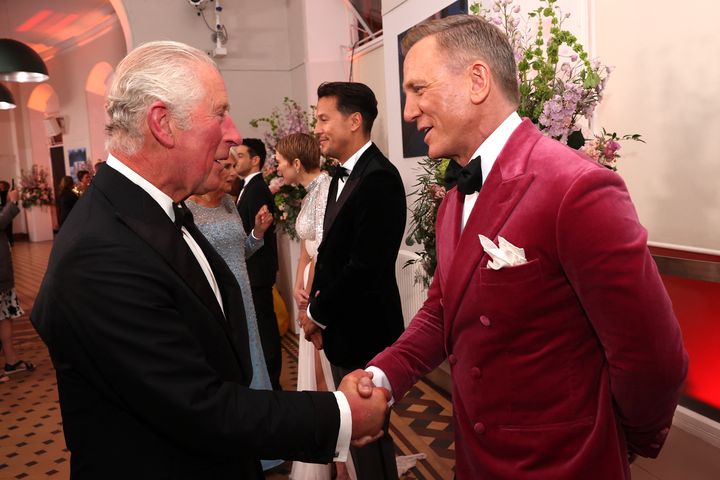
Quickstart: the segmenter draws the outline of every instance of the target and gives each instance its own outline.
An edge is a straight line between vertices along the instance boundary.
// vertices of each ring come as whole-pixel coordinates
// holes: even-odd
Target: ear
[[[490,92],[491,75],[490,70],[487,64],[481,60],[477,60],[469,67],[470,83],[470,100],[476,105],[483,103],[487,98]]]
[[[302,164],[299,158],[295,158],[293,161],[293,166],[295,169],[299,169],[302,168]]]
[[[360,129],[362,129],[362,115],[358,112],[353,112],[349,117],[351,130],[354,132]]]
[[[155,139],[163,146],[167,148],[172,148],[175,144],[175,140],[171,124],[171,118],[169,110],[165,104],[161,101],[154,101],[148,109],[146,119],[149,130]]]
[[[254,155],[256,156],[251,157],[250,162],[251,160],[251,165],[254,167],[258,167],[259,169],[260,162],[260,158],[258,155]]]

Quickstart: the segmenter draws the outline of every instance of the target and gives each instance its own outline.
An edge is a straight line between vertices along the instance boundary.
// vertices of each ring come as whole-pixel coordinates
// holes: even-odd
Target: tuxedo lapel
[[[332,200],[337,194],[337,184],[338,180],[332,179],[336,186],[333,190],[332,182],[329,190],[327,206],[324,221],[324,235],[325,239],[332,226],[335,219],[345,204],[359,184],[371,159],[374,155],[379,154],[379,151],[373,142],[360,157],[355,165],[346,181],[342,191],[340,195],[334,203]]]
[[[445,291],[446,318],[454,318],[468,287],[473,272],[483,263],[487,263],[487,256],[480,245],[478,234],[494,239],[525,194],[535,178],[535,174],[526,172],[528,158],[531,150],[541,135],[529,120],[525,120],[512,135],[498,157],[479,194],[465,227],[459,235],[459,241],[452,244],[455,248],[452,256],[444,257],[449,264],[448,271],[452,272],[452,280],[448,282]],[[456,188],[451,191],[452,197],[450,206],[455,206],[449,214],[453,215],[448,224],[458,227],[454,231],[459,232],[462,215],[463,196]]]
[[[158,204],[142,189],[112,168],[105,168],[94,177],[94,184],[98,190],[104,194],[115,207],[117,217],[157,252],[194,292],[198,298],[212,313],[227,331],[227,322],[203,271],[194,255],[182,237],[182,234]],[[206,248],[200,245],[204,252],[209,245],[205,239]],[[204,239],[198,231],[198,235]]]

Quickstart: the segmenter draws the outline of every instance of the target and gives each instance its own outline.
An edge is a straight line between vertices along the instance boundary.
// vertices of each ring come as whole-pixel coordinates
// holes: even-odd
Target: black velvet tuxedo
[[[247,388],[252,374],[242,299],[237,283],[227,266],[197,230],[191,232],[209,261],[222,293],[224,315],[197,261],[170,218],[148,194],[112,168],[101,169],[56,238],[48,268],[30,318],[49,349],[56,370],[65,437],[71,453],[71,479],[262,479],[258,458],[312,459],[328,463],[333,457],[340,417],[335,399],[330,393],[252,391]]]
[[[269,375],[274,389],[280,389],[279,381],[281,372],[282,358],[277,320],[274,310],[272,288],[275,283],[278,268],[277,249],[277,242],[274,225],[270,225],[264,236],[264,245],[250,257],[246,261],[261,341]],[[258,211],[263,205],[267,205],[270,212],[274,212],[274,199],[261,174],[257,174],[245,185],[237,206],[246,234],[249,235],[255,224],[255,217]]]
[[[328,199],[323,239],[319,249],[311,295],[310,310],[314,320],[327,327],[322,332],[324,350],[331,364],[348,369],[363,368],[370,359],[398,338],[404,328],[400,299],[395,276],[395,263],[405,227],[406,215],[406,204],[404,188],[398,171],[373,143],[361,156],[349,176],[339,198],[334,202],[337,180],[333,178]]]

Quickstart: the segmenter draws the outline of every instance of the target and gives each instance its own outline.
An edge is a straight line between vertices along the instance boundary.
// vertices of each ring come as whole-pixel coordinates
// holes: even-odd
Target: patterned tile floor
[[[65,447],[58,402],[55,375],[47,351],[26,316],[15,321],[14,343],[22,358],[33,362],[38,368],[33,372],[14,373],[8,383],[0,385],[0,480],[15,479],[69,478],[69,453]],[[399,455],[425,454],[427,459],[419,461],[403,478],[407,480],[453,479],[454,451],[451,402],[448,394],[428,380],[419,382],[394,408],[391,418],[390,431],[394,438]],[[16,286],[23,308],[29,313],[43,276],[52,242],[33,243],[18,241],[13,251]],[[282,340],[284,365],[281,381],[285,389],[294,389],[297,376],[297,337],[289,333]],[[267,478],[275,480],[287,479],[287,475],[275,474]]]

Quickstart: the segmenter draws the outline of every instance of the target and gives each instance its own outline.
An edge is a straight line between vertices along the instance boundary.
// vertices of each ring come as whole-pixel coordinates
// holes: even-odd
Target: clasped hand
[[[352,417],[352,446],[361,447],[378,439],[383,435],[383,426],[389,409],[388,404],[391,396],[387,389],[380,387],[375,387],[372,381],[372,373],[358,369],[345,376],[337,389],[344,394],[350,406]]]

